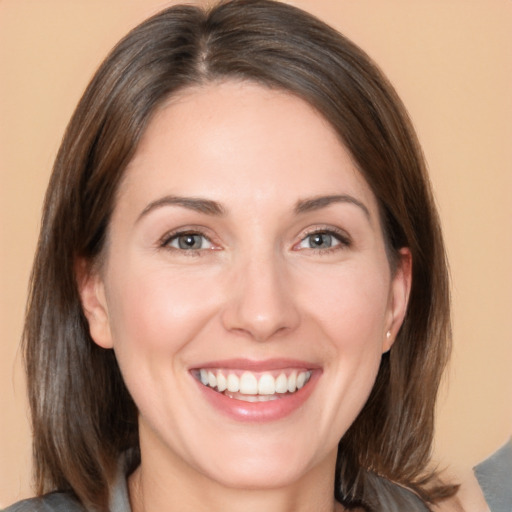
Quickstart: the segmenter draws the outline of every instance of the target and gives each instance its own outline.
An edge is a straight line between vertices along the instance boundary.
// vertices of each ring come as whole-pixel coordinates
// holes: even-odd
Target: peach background
[[[326,19],[365,49],[384,69],[402,97],[413,118],[428,161],[447,240],[453,283],[455,349],[451,369],[440,400],[435,458],[459,475],[503,444],[512,432],[512,93],[512,1],[508,0],[299,0],[294,3]],[[30,494],[30,440],[23,377],[18,351],[27,283],[36,240],[41,204],[48,177],[65,125],[89,78],[109,49],[129,28],[170,2],[151,0],[0,0],[0,336],[0,507]]]

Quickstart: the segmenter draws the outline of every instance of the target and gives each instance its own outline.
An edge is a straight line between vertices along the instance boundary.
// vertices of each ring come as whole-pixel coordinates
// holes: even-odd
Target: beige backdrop
[[[455,348],[450,374],[440,401],[435,454],[440,462],[462,472],[504,443],[512,431],[512,92],[512,0],[298,0],[294,3],[307,9],[339,28],[374,57],[391,79],[412,115],[426,154],[444,226],[452,272],[453,286]],[[68,118],[93,71],[109,49],[129,28],[169,3],[155,0],[0,0],[0,329],[0,507],[30,494],[30,440],[23,377],[18,351],[27,283],[36,240],[42,199],[52,163]]]

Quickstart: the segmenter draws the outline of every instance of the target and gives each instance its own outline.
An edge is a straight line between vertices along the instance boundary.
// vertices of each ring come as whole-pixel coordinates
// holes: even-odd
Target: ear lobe
[[[113,348],[112,338],[110,330],[109,316],[103,281],[97,271],[93,271],[85,260],[81,259],[75,264],[75,269],[80,297],[84,314],[88,321],[90,334],[94,342],[101,347],[107,349]]]
[[[411,286],[412,278],[412,256],[409,248],[402,248],[399,252],[399,261],[392,279],[390,294],[390,302],[389,319],[387,325],[387,330],[384,336],[382,351],[384,353],[389,351],[395,340],[406,314]]]

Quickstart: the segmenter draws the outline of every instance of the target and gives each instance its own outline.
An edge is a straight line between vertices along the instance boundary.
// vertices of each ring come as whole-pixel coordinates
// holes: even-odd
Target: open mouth
[[[248,402],[265,402],[282,398],[292,395],[305,386],[312,376],[312,370],[296,369],[289,369],[277,371],[261,372],[254,372],[242,370],[202,368],[192,371],[194,377],[204,385],[230,398]]]

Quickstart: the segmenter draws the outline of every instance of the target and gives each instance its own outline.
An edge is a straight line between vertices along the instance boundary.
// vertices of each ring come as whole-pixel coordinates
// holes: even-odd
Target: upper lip
[[[245,370],[255,372],[260,372],[290,368],[311,370],[321,368],[318,364],[302,360],[283,358],[276,358],[265,360],[257,360],[242,358],[232,358],[234,359],[229,359],[205,362],[194,366],[192,369],[206,369],[213,368],[222,369]]]

